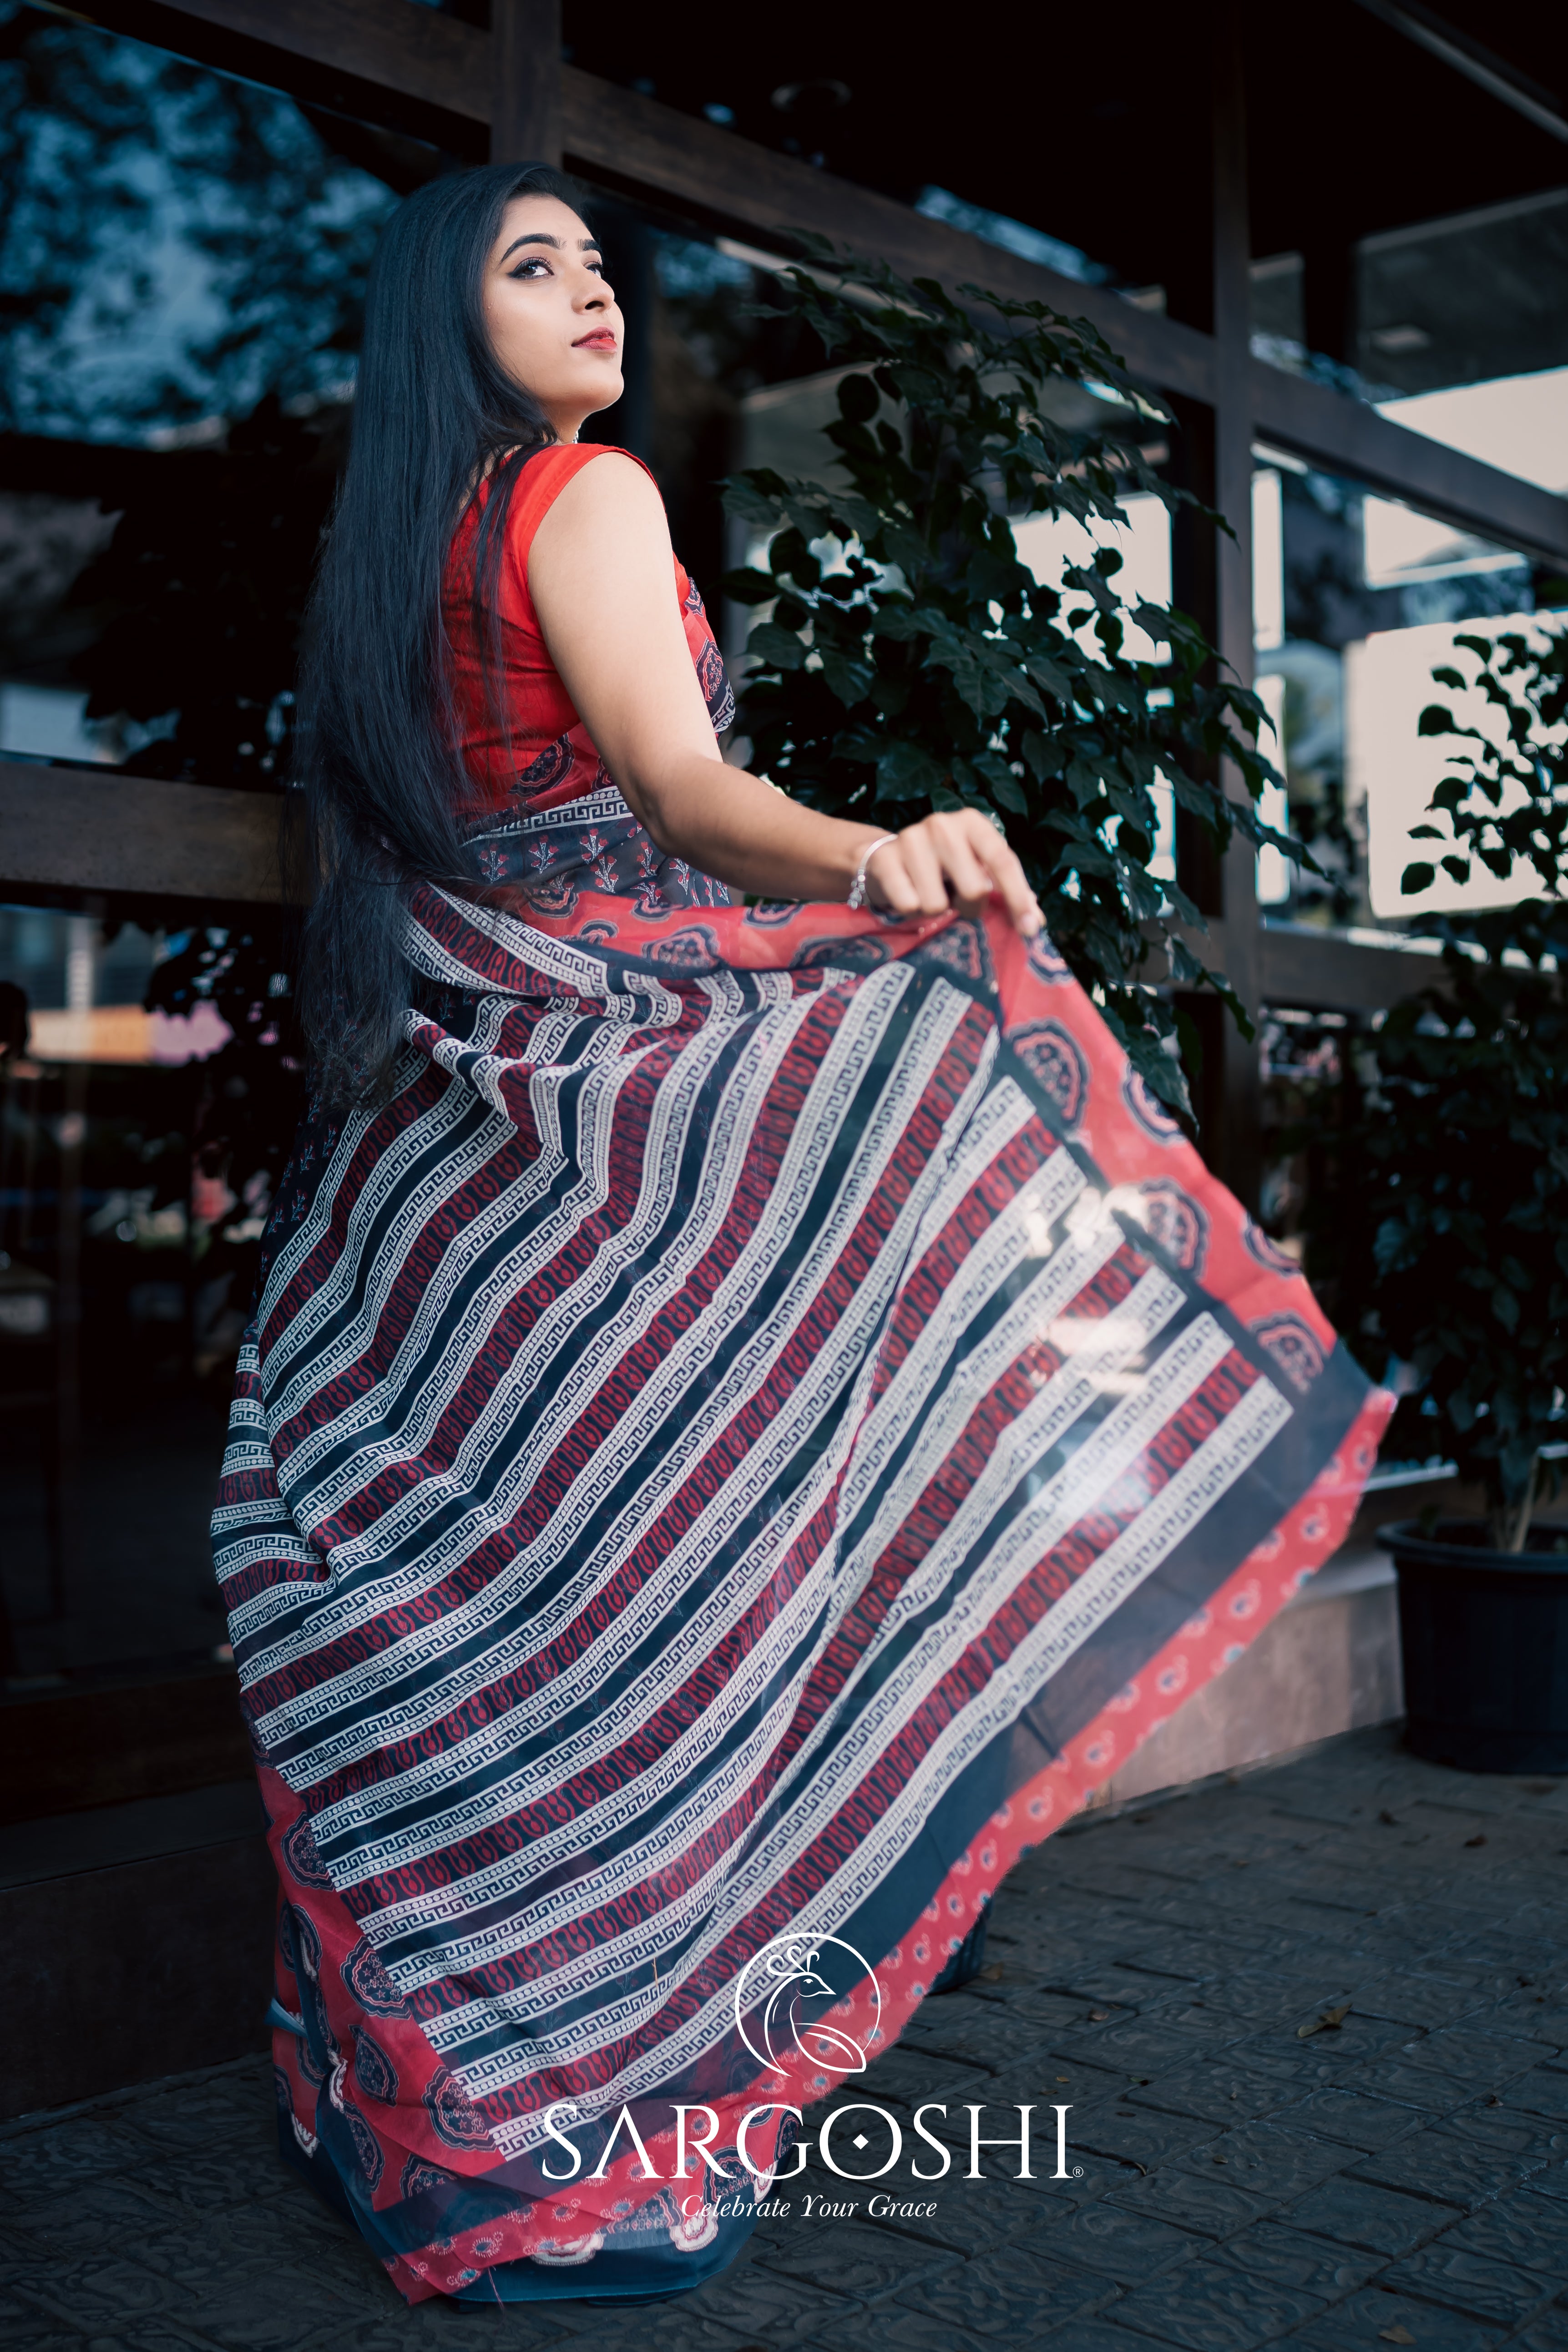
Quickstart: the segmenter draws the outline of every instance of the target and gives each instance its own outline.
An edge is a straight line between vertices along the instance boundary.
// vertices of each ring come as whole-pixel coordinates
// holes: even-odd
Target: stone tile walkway
[[[1568,2351],[1568,1782],[1472,1778],[1414,1761],[1384,1732],[1355,1735],[1290,1765],[1058,1836],[1023,1864],[998,1900],[988,1980],[926,2005],[911,2035],[856,2087],[901,2123],[903,2158],[874,2185],[836,2179],[815,2151],[784,2215],[760,2229],[742,2264],[679,2304],[618,2312],[573,2303],[504,2310],[402,2305],[366,2252],[276,2161],[266,2066],[250,2061],[196,2081],[148,2087],[0,2132],[0,2335],[8,2352],[91,2345],[100,2352],[393,2352],[488,2336],[509,2349],[563,2343],[574,2352],[981,2351],[1047,2344],[1058,2352],[1238,2352],[1286,2343],[1310,2352],[1415,2345],[1421,2352]],[[1017,2182],[1009,2148],[984,2150],[982,2179],[968,2179],[968,2104],[984,2106],[985,2133],[1017,2132],[1016,2102],[1069,2105],[1068,2179],[1055,2179],[1055,2129],[1036,2134],[1035,2182]],[[892,2145],[885,2122],[865,2115],[837,2126],[830,2148],[844,2168],[875,2167]],[[940,2169],[937,2152],[912,2135],[915,2107],[944,2102],[927,2126],[963,2152],[936,2185],[910,2176]],[[928,2211],[872,2215],[876,2195]]]

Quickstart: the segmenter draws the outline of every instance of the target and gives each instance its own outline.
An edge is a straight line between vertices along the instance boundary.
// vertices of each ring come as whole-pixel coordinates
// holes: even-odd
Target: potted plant
[[[1556,1490],[1568,1426],[1568,902],[1563,898],[1568,824],[1568,630],[1531,626],[1495,637],[1464,635],[1456,641],[1475,669],[1438,668],[1436,683],[1485,697],[1489,725],[1461,724],[1446,704],[1427,707],[1420,729],[1451,745],[1421,836],[1446,844],[1436,860],[1405,869],[1405,891],[1427,889],[1440,866],[1457,883],[1482,871],[1505,881],[1531,869],[1540,892],[1496,911],[1426,923],[1444,939],[1433,983],[1394,1006],[1358,1058],[1362,1097],[1341,1136],[1342,1185],[1313,1271],[1332,1273],[1346,1335],[1379,1378],[1395,1359],[1404,1392],[1386,1448],[1419,1459],[1439,1452],[1486,1495],[1485,1517],[1406,1521],[1379,1535],[1397,1566],[1408,1743],[1417,1753],[1474,1770],[1568,1772],[1568,1530],[1536,1524],[1534,1509]]]

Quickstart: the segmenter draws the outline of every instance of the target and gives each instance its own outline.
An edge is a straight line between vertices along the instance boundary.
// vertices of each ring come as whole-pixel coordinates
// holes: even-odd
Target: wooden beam
[[[90,768],[66,768],[0,760],[0,885],[276,905],[280,897],[279,845],[279,797],[158,781]]]
[[[455,19],[405,0],[89,0],[73,13],[205,62],[222,63],[203,33],[255,44],[258,53],[272,50],[279,62],[267,73],[275,87],[290,88],[289,61],[295,59],[484,124],[489,121],[493,88],[489,36]]]
[[[1496,543],[1557,564],[1568,565],[1568,498],[1560,497],[1384,417],[1368,404],[1260,362],[1251,364],[1251,404],[1257,436],[1434,515]]]
[[[1301,925],[1268,924],[1260,932],[1260,994],[1264,1004],[1309,1010],[1369,1013],[1386,1010],[1395,1002],[1442,979],[1439,957],[1394,944],[1382,946]]]
[[[541,162],[559,166],[562,161],[561,84],[562,0],[490,0],[491,31],[489,153],[491,162]]]
[[[0,1707],[0,1826],[148,1797],[162,1797],[251,1778],[251,1755],[236,1674],[220,1669],[116,1687],[43,1693]]]
[[[66,768],[0,760],[0,887],[120,894],[217,903],[276,905],[280,897],[277,846],[280,801],[274,795],[161,782],[94,768]],[[1376,1012],[1437,977],[1436,957],[1393,945],[1384,947],[1303,926],[1268,924],[1258,931],[1256,996],[1260,1003],[1349,1012]],[[1240,946],[1233,925],[1216,919],[1206,933],[1189,935],[1194,950],[1235,977]]]
[[[1386,946],[1374,935],[1348,936],[1312,926],[1271,920],[1257,925],[1252,952],[1256,991],[1253,1011],[1273,1007],[1352,1013],[1374,1013],[1440,979],[1442,967],[1436,950],[1427,952],[1391,937]],[[1177,927],[1187,947],[1209,967],[1233,977],[1242,962],[1243,946],[1224,919],[1213,919],[1205,931]],[[1163,958],[1155,950],[1142,976],[1157,986],[1168,978]]]
[[[1089,319],[1134,372],[1149,382],[1203,399],[1212,396],[1211,341],[1185,325],[1138,309],[1106,288],[1083,284],[888,198],[570,67],[563,74],[566,158],[585,174],[634,194],[650,195],[713,226],[739,228],[769,242],[787,228],[809,229],[852,246],[903,273],[933,276],[952,287],[968,279],[1011,299],[1043,301],[1061,312]]]

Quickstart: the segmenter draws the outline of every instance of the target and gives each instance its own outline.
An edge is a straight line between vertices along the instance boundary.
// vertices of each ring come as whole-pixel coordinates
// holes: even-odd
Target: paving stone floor
[[[1034,2183],[1017,2183],[1006,2147],[922,2189],[904,2159],[873,2187],[837,2181],[816,2157],[739,2266],[678,2304],[618,2312],[571,2303],[500,2310],[403,2305],[361,2244],[278,2164],[264,2063],[142,2089],[0,2131],[0,2337],[8,2352],[81,2346],[133,2352],[387,2352],[490,2336],[509,2349],[563,2343],[573,2352],[984,2351],[1047,2344],[1056,2352],[1237,2352],[1285,2343],[1313,2352],[1412,2344],[1425,2352],[1568,2352],[1568,1782],[1474,1778],[1415,1761],[1379,1731],[1351,1736],[1294,1763],[1058,1836],[1024,1863],[998,1898],[987,1980],[928,2004],[912,2032],[858,2088],[899,2118],[922,2168],[938,2162],[910,2129],[921,2101],[946,2103],[931,2126],[967,2147],[966,2102],[984,2105],[987,2132],[1017,2131],[1016,2102],[1069,2103],[1069,2178],[1053,2179],[1054,2130],[1037,2137]],[[879,2163],[891,2138],[875,2116],[839,2126],[832,2148],[845,2165]],[[936,2210],[890,2222],[867,2212],[876,2190]],[[847,2216],[806,2212],[805,2196],[855,2206]]]

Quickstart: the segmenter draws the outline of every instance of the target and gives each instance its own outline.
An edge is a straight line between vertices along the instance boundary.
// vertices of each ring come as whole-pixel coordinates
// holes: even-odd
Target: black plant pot
[[[1527,1551],[1515,1555],[1489,1549],[1482,1521],[1439,1520],[1428,1534],[1412,1521],[1382,1529],[1376,1542],[1392,1554],[1397,1570],[1407,1746],[1419,1756],[1470,1771],[1568,1774],[1568,1529],[1531,1528]]]

